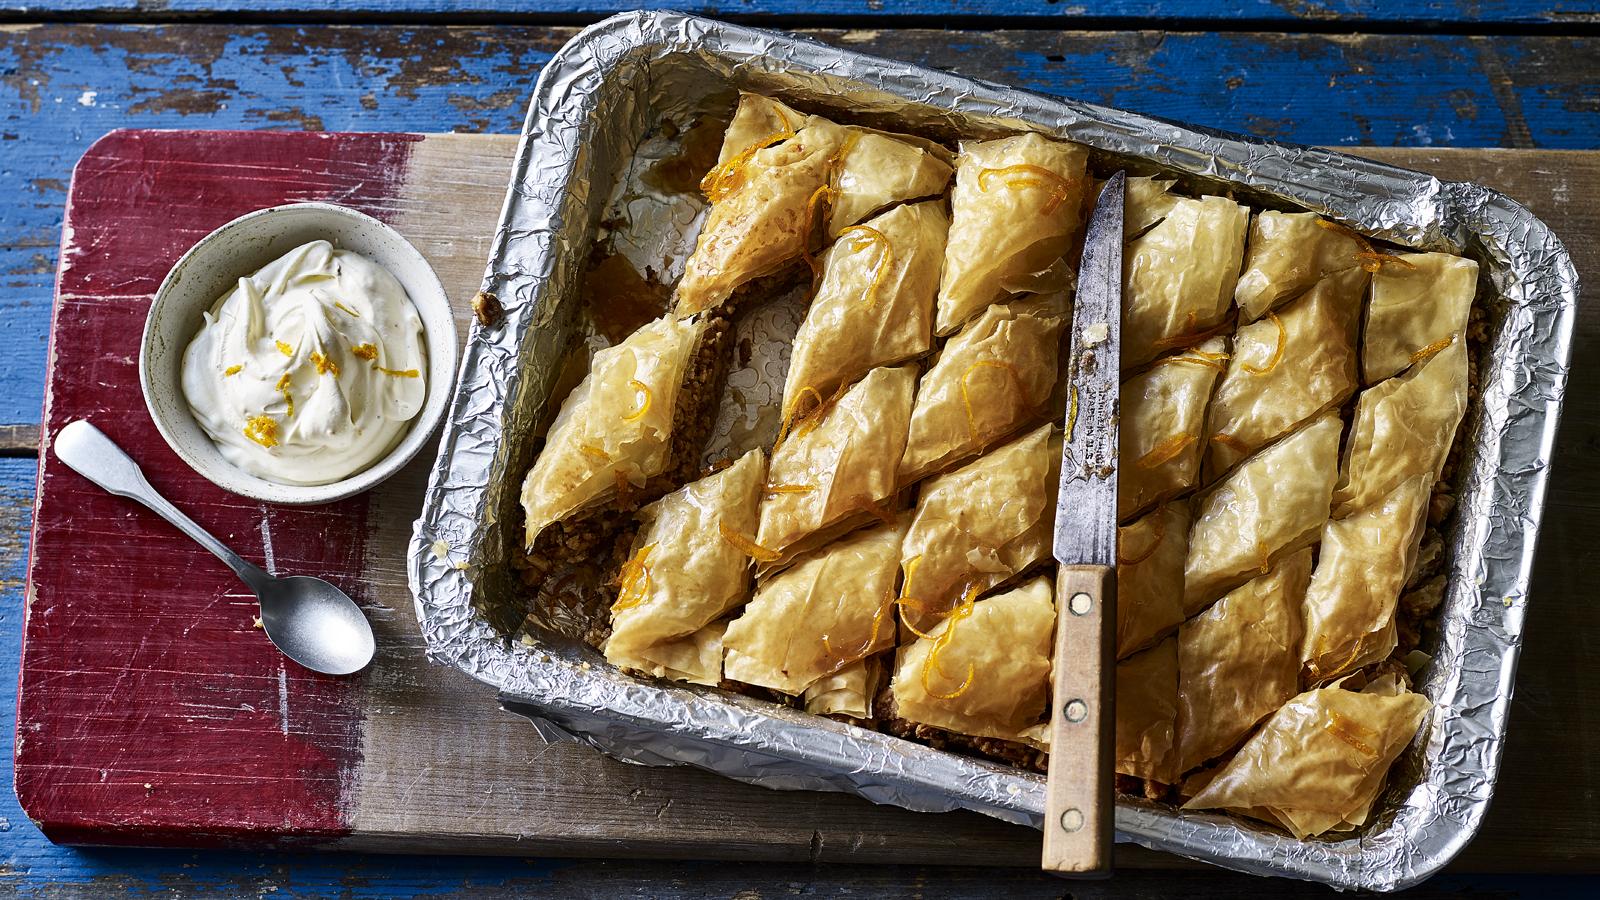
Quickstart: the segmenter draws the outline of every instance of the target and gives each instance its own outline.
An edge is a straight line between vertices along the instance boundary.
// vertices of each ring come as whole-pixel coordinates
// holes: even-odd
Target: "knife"
[[[1105,183],[1089,221],[1076,293],[1067,370],[1068,400],[1053,547],[1057,562],[1056,597],[1057,618],[1042,868],[1048,871],[1091,877],[1109,875],[1113,816],[1115,572],[1117,548],[1118,418],[1125,173],[1119,172]]]

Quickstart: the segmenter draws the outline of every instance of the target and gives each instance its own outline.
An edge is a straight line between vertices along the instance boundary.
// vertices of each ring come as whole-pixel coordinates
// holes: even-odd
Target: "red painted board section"
[[[16,789],[22,806],[52,840],[68,843],[222,845],[317,841],[347,832],[347,793],[359,748],[361,680],[320,676],[284,659],[254,625],[254,596],[208,553],[139,505],[101,491],[46,452],[41,461],[34,520],[16,736]],[[381,217],[400,188],[415,135],[151,131],[112,132],[92,146],[75,169],[65,217],[43,420],[47,445],[68,421],[87,417],[127,450],[157,489],[236,550],[277,571],[323,574],[361,602],[367,506],[363,497],[312,508],[273,507],[228,494],[192,472],[165,444],[146,411],[136,375],[140,338],[151,297],[177,257],[212,229],[250,210],[303,199],[336,201]]]

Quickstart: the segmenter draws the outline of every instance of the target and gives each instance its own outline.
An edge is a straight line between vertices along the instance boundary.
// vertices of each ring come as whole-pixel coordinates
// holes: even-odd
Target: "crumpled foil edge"
[[[594,182],[605,163],[626,159],[645,127],[650,79],[682,63],[732,84],[941,135],[1038,130],[1089,145],[1104,162],[1183,174],[1196,184],[1230,188],[1255,202],[1310,209],[1397,244],[1468,254],[1483,263],[1496,294],[1489,354],[1481,363],[1482,398],[1463,426],[1469,433],[1457,523],[1448,539],[1452,564],[1434,660],[1417,687],[1435,702],[1430,722],[1396,767],[1372,823],[1358,835],[1301,841],[1242,820],[1124,800],[1116,811],[1117,839],[1246,872],[1312,879],[1343,888],[1393,890],[1416,884],[1444,865],[1473,837],[1484,815],[1497,775],[1522,631],[1533,552],[1567,372],[1578,293],[1576,269],[1558,239],[1523,207],[1495,192],[1328,151],[1219,133],[856,54],[805,39],[669,12],[616,15],[583,31],[547,64],[535,89],[483,285],[505,308],[502,320],[472,327],[452,408],[408,557],[408,575],[429,656],[497,689],[505,707],[529,716],[547,739],[579,739],[617,758],[649,765],[693,765],[768,788],[841,791],[918,811],[966,809],[1039,828],[1045,795],[1042,777],[722,692],[640,681],[621,674],[582,648],[514,643],[491,623],[496,598],[514,591],[505,551],[517,537],[516,492],[532,446],[526,434],[543,413],[588,246],[605,198]]]

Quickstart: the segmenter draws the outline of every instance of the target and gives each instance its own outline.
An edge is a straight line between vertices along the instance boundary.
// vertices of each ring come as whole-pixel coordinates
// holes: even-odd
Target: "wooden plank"
[[[687,0],[674,8],[706,15],[758,20],[779,17],[857,17],[867,19],[921,18],[939,16],[1040,20],[1071,23],[1104,20],[1142,20],[1225,23],[1244,22],[1288,27],[1336,23],[1351,26],[1374,23],[1417,24],[1530,24],[1573,25],[1596,21],[1594,7],[1579,0],[1438,0],[1417,4],[1382,3],[1377,0],[1322,0],[1312,3],[1282,3],[1271,0],[1093,0],[1065,5],[1059,0],[935,0],[929,4],[905,0],[750,0],[732,5],[706,0]],[[132,18],[238,14],[292,16],[373,17],[440,17],[468,15],[504,20],[541,16],[597,17],[639,8],[624,0],[363,0],[354,4],[340,0],[25,0],[3,0],[0,11],[31,15],[113,15]]]
[[[51,24],[0,28],[0,194],[10,198],[0,214],[0,424],[38,424],[52,282],[70,166],[95,138],[116,127],[515,132],[521,124],[529,91],[540,67],[576,29],[547,27],[172,25],[153,27]],[[1039,90],[1202,124],[1306,143],[1594,148],[1600,140],[1600,107],[1593,101],[1593,85],[1600,82],[1600,38],[1474,36],[1037,31],[833,30],[808,32],[828,42]],[[1384,4],[1382,8],[1413,9],[1419,5]],[[1319,4],[1283,4],[1314,11]]]

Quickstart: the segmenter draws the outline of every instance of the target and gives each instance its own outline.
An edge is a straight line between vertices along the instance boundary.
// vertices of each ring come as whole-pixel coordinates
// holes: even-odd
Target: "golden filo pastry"
[[[1365,825],[1391,765],[1415,735],[1431,707],[1425,696],[1405,691],[1392,676],[1357,692],[1334,686],[1301,693],[1278,710],[1199,793],[1183,805],[1185,809],[1220,809],[1278,824],[1302,840],[1329,832],[1349,830]]]
[[[1177,637],[1169,637],[1158,644],[1117,662],[1115,678],[1115,770],[1119,773],[1164,784],[1174,784],[1178,778],[1176,732],[1178,685]]]
[[[848,132],[842,127],[818,116],[803,116],[768,99],[745,94],[724,141],[722,159],[701,184],[712,204],[675,291],[675,313],[683,318],[720,305],[751,280],[779,272],[801,259],[814,232],[818,205],[812,198],[830,185],[838,170]],[[748,136],[770,126],[780,117],[791,122],[791,127],[752,139]]]
[[[952,221],[937,303],[936,334],[949,335],[987,306],[1020,291],[1038,273],[1059,265],[1081,232],[1082,205],[1086,181],[1087,151],[1080,146],[1029,133],[988,141],[962,143],[951,198]]]
[[[615,495],[621,483],[641,486],[664,470],[670,461],[675,409],[684,379],[707,326],[705,321],[679,319],[669,315],[643,326],[620,343],[597,352],[583,381],[565,398],[547,434],[546,443],[525,478],[519,499],[526,515],[525,546],[530,547],[545,528]]]
[[[1409,477],[1373,506],[1345,517],[1331,520],[1324,526],[1318,563],[1304,601],[1305,636],[1301,653],[1309,683],[1322,683],[1353,670],[1388,657],[1397,645],[1396,614],[1399,597],[1412,569],[1424,525],[1433,478],[1426,473]]]
[[[1221,474],[1254,451],[1325,410],[1342,405],[1357,390],[1356,343],[1361,306],[1369,275],[1357,265],[1318,281],[1309,291],[1258,321],[1241,327],[1235,335],[1227,370],[1211,402],[1208,429],[1208,464],[1210,473]]]
[[[1125,184],[1124,221],[1124,235],[1126,239],[1132,239],[1142,234],[1165,218],[1181,198],[1171,192],[1175,180],[1144,176],[1127,177]],[[1098,187],[1093,191],[1098,196]]]
[[[1237,588],[1182,625],[1178,634],[1178,771],[1187,772],[1233,748],[1255,725],[1299,692],[1301,626],[1301,606],[1312,571],[1311,548],[1302,549],[1286,557],[1269,572]]]
[[[1468,367],[1465,343],[1458,335],[1451,344],[1403,374],[1375,385],[1359,396],[1349,439],[1346,444],[1340,478],[1333,495],[1333,510],[1336,518],[1373,505],[1402,482],[1419,473],[1439,477],[1467,405]]]
[[[1227,363],[1226,340],[1214,337],[1199,346],[1161,358],[1150,369],[1124,382],[1120,390],[1118,517],[1124,520],[1168,497],[1182,492],[1198,484],[1205,445],[1207,410],[1213,387]]]
[[[875,516],[882,518],[889,512],[884,504],[896,492],[895,461],[903,452],[916,379],[914,366],[876,369],[836,397],[791,421],[784,436],[773,449],[765,496],[759,512],[758,559],[762,572],[784,564],[797,553],[813,548]]]
[[[674,491],[640,509],[636,515],[639,526],[629,556],[618,575],[619,591],[611,610],[611,633],[603,648],[607,660],[622,667],[647,668],[638,661],[650,648],[697,632],[743,602],[750,593],[750,559],[744,549],[727,535],[753,535],[757,525],[757,511],[766,483],[766,461],[760,449],[750,451],[727,468]]]
[[[891,687],[898,716],[907,720],[971,736],[1016,740],[1046,717],[1055,615],[1053,581],[1044,576],[984,599],[968,599],[934,628],[899,648]]]
[[[1362,360],[1364,383],[1374,384],[1397,373],[1434,352],[1454,336],[1464,333],[1477,288],[1478,263],[1445,253],[1413,253],[1384,258],[1373,277],[1371,300],[1368,306]]]
[[[724,672],[729,679],[798,696],[819,681],[840,672],[852,664],[895,645],[893,610],[901,544],[910,518],[904,514],[892,522],[856,532],[795,561],[794,565],[760,583],[752,599],[729,625],[724,636]]]
[[[805,710],[811,714],[843,716],[859,719],[872,718],[872,700],[877,695],[883,674],[883,665],[878,656],[857,661],[836,672],[819,679],[806,689],[803,696]],[[883,627],[887,629],[890,624],[886,621]]]
[[[1062,337],[1067,320],[1065,298],[1058,294],[991,306],[942,346],[939,355],[920,380],[903,457],[898,466],[898,480],[902,486],[957,465],[1047,414],[1056,384]]]
[[[953,174],[953,155],[936,143],[905,135],[892,135],[867,129],[851,127],[829,207],[827,234],[830,241],[839,237],[844,230],[861,222],[893,203],[943,195]]]
[[[859,225],[848,227],[820,258],[821,277],[807,314],[793,340],[782,409],[791,410],[803,395],[816,400],[830,396],[840,384],[847,384],[876,367],[895,364],[925,354],[932,345],[933,307],[949,222],[941,201],[898,206]]]
[[[689,635],[651,645],[624,659],[612,660],[613,664],[658,678],[715,687],[722,681],[723,637],[728,622],[720,621],[709,624]]]
[[[1342,423],[1335,411],[1329,411],[1317,420],[1247,459],[1196,501],[1185,568],[1185,607],[1196,610],[1256,574],[1265,574],[1280,557],[1314,542],[1328,519],[1333,488],[1338,472],[1338,457]]]
[[[926,632],[961,602],[969,591],[985,591],[1008,580],[1049,556],[1053,532],[1055,491],[1061,456],[1061,434],[1055,426],[1046,424],[953,472],[923,483],[913,520],[902,549],[902,566],[905,573],[900,614],[913,627]]]
[[[1189,550],[1189,505],[1187,501],[1177,501],[1159,506],[1117,530],[1117,658],[1122,659],[1137,650],[1142,650],[1178,626],[1187,612],[1183,607],[1183,561]]]
[[[1371,248],[1364,240],[1348,229],[1309,212],[1289,213],[1267,210],[1257,214],[1251,223],[1243,270],[1234,292],[1242,322],[1254,322],[1282,302],[1293,297],[1332,274],[1363,266],[1362,252]]]
[[[1227,319],[1231,311],[1249,217],[1249,209],[1223,197],[1209,196],[1198,199],[1178,198],[1161,222],[1128,244],[1124,252],[1124,313],[1122,339],[1122,368],[1135,368],[1170,350],[1191,344]]]

